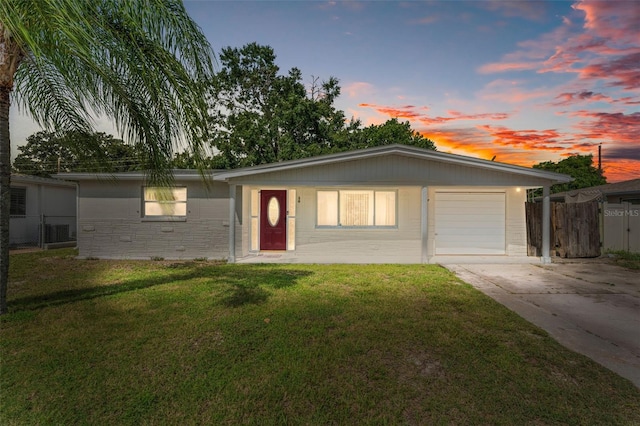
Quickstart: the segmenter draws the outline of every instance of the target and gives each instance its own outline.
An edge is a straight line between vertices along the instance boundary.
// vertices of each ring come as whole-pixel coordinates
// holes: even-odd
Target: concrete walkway
[[[602,260],[597,259],[572,263],[555,263],[550,265],[514,264],[491,265],[473,264],[458,264],[444,265],[462,279],[529,321],[545,330],[555,339],[567,348],[583,354],[631,381],[640,389],[640,272],[625,269]]]

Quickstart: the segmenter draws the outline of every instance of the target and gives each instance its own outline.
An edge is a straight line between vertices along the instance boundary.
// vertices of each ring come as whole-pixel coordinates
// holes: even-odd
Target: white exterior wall
[[[177,181],[176,186],[187,186],[187,213],[186,220],[174,220],[150,219],[142,217],[142,182],[102,182],[84,181],[80,183],[79,206],[79,221],[78,244],[80,257],[146,259],[155,257],[169,259],[190,259],[195,258],[226,259],[228,255],[228,243],[229,211],[228,188],[227,184],[213,183],[209,190],[200,182],[181,183]]]
[[[506,204],[506,224],[507,230],[506,235],[507,255],[512,256],[527,256],[527,236],[525,208],[526,196],[526,189],[517,190],[517,188],[506,188],[507,203]]]
[[[368,186],[346,187],[323,186],[321,187],[278,187],[278,189],[295,189],[300,201],[296,204],[295,249],[282,255],[282,261],[305,263],[422,263],[421,218],[421,186],[388,187]],[[329,189],[351,189],[350,188],[396,190],[398,195],[397,229],[376,229],[372,228],[360,229],[329,229],[316,227],[317,191]],[[450,192],[499,192],[505,194],[505,255],[495,255],[496,258],[515,258],[527,256],[526,241],[526,227],[524,207],[526,192],[523,187],[519,191],[514,187],[481,187],[441,186],[428,188],[427,213],[427,259],[431,264],[451,259],[451,256],[435,256],[435,191]],[[250,223],[250,191],[258,187],[250,187],[245,190],[245,223]],[[251,238],[250,226],[244,228],[243,239],[243,247],[250,246]],[[472,255],[455,256],[462,261],[481,257]]]
[[[63,182],[57,183],[53,180],[28,176],[19,178],[12,178],[11,188],[26,188],[26,213],[24,217],[10,217],[10,245],[31,244],[39,244],[41,237],[41,231],[40,226],[43,214],[47,224],[63,224],[69,226],[69,233],[72,238],[76,236],[76,188],[74,184]]]
[[[397,227],[393,229],[357,228],[316,228],[317,190],[334,189],[336,187],[294,187],[278,189],[295,189],[300,202],[296,201],[295,230],[295,249],[287,257],[294,262],[321,263],[420,263],[421,259],[421,203],[421,187],[395,187],[361,186],[351,188],[382,190],[397,190]],[[245,198],[246,204],[250,204],[250,198]],[[247,237],[249,244],[251,236],[247,232]],[[247,214],[244,222],[249,222]],[[340,187],[340,189],[348,189],[351,187]]]

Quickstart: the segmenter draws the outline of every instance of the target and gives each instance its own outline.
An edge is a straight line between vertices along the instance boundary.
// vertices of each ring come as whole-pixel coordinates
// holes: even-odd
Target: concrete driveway
[[[545,330],[560,343],[570,349],[583,354],[631,381],[640,389],[640,273],[617,266],[602,259],[555,263],[550,265],[530,264],[460,264],[444,265],[462,279],[529,321]]]

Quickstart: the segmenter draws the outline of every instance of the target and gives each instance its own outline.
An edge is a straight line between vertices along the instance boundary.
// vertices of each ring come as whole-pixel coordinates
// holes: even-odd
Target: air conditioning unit
[[[45,229],[45,243],[65,242],[70,240],[69,235],[69,224],[60,224],[56,225],[50,224],[46,224]]]

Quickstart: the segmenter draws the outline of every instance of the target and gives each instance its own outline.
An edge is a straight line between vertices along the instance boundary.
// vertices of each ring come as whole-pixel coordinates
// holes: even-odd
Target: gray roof
[[[62,178],[75,181],[108,180],[121,180],[144,181],[148,175],[143,171],[132,171],[130,172],[106,173],[76,173],[72,172],[66,173],[60,173],[56,175]],[[199,170],[187,169],[174,169],[172,172],[174,178],[182,180],[201,180],[203,177]],[[221,172],[218,170],[204,170],[204,178],[209,179],[216,173]]]
[[[552,199],[565,199],[565,197],[574,197],[579,194],[596,195],[627,195],[636,194],[640,195],[640,178],[614,183],[600,185],[591,187],[583,188],[553,194],[549,197]]]
[[[65,186],[74,187],[75,183],[67,181],[62,179],[54,178],[49,178],[32,175],[16,174],[11,174],[11,184],[35,184],[46,185]]]
[[[296,169],[390,155],[398,155],[451,164],[497,171],[548,180],[550,184],[571,182],[572,178],[570,176],[553,172],[475,158],[471,157],[440,152],[432,150],[399,144],[394,144],[351,151],[267,164],[250,167],[228,170],[211,170],[205,172],[204,177],[218,181],[227,181],[232,178],[256,175],[285,170]],[[88,180],[144,180],[146,176],[144,172],[112,173],[61,173],[56,176],[71,180],[77,181]],[[197,170],[173,170],[174,178],[182,180],[194,180],[204,178]]]
[[[553,172],[486,160],[472,157],[439,152],[432,150],[405,145],[393,144],[368,148],[359,150],[344,152],[288,161],[218,172],[213,176],[214,180],[227,180],[231,178],[241,177],[279,171],[309,167],[394,154],[427,160],[504,172],[540,178],[549,180],[551,184],[569,182],[573,180],[570,176]]]

